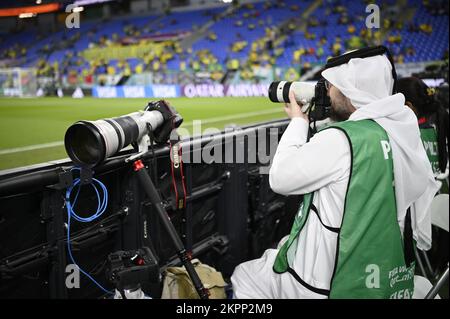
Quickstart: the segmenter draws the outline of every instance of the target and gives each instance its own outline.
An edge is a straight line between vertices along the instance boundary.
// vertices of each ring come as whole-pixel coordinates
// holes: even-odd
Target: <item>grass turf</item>
[[[66,131],[70,125],[79,120],[94,120],[123,115],[143,109],[149,99],[104,99],[86,98],[82,99],[62,98],[35,98],[29,99],[7,98],[0,98],[0,169],[5,169],[40,163],[67,157],[63,145],[27,150],[16,150],[19,148],[42,144],[57,142],[62,142]],[[168,100],[184,118],[183,127],[192,133],[192,120],[202,120],[207,121],[201,125],[202,130],[213,127],[222,130],[226,125],[231,124],[245,125],[285,117],[281,106],[270,102],[267,98],[177,98]]]

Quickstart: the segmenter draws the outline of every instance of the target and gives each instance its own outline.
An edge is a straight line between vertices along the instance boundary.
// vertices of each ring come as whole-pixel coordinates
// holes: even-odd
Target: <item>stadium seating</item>
[[[98,23],[98,21],[82,21],[80,29],[75,31],[67,29],[44,36],[38,34],[36,30],[27,30],[17,34],[6,34],[0,44],[0,59],[9,57],[8,52],[14,52],[14,60],[20,58],[20,66],[26,67],[35,66],[42,58],[50,65],[57,64],[61,74],[72,72],[80,74],[84,71],[96,74],[107,73],[108,66],[117,73],[123,72],[124,68],[117,67],[118,60],[105,61],[106,65],[95,69],[95,64],[82,58],[80,54],[94,44],[106,46],[108,41],[119,42],[127,37],[144,37],[185,32],[194,32],[209,21],[212,24],[205,34],[192,44],[192,54],[175,54],[162,65],[169,70],[179,70],[182,61],[199,59],[196,53],[207,49],[224,69],[228,59],[238,59],[244,64],[249,59],[252,44],[265,36],[266,28],[279,27],[287,23],[291,18],[299,18],[303,11],[315,1],[311,0],[296,0],[274,1],[259,1],[250,7],[244,5],[232,14],[221,19],[213,19],[225,11],[224,6],[214,9],[183,12],[175,12],[162,16],[120,17]],[[274,61],[276,66],[287,67],[292,65],[295,51],[302,48],[311,53],[301,55],[301,63],[319,64],[325,62],[326,58],[334,54],[332,47],[339,40],[343,52],[348,48],[347,41],[354,35],[359,35],[365,28],[365,3],[347,0],[328,0],[316,9],[306,21],[318,21],[318,24],[307,26],[306,31],[294,30],[279,46],[281,52]],[[402,62],[415,62],[439,60],[448,52],[448,14],[432,15],[425,7],[421,0],[408,0],[408,7],[416,8],[412,22],[407,22],[399,29],[391,28],[383,42],[392,49],[395,54],[403,57]],[[131,58],[126,61],[133,72],[139,64],[149,68],[148,63],[144,58]],[[350,21],[343,24],[338,23],[342,14],[334,8],[343,7]],[[238,41],[245,41],[246,45],[240,50],[231,51],[231,46]],[[389,35],[401,38],[400,43],[390,43],[387,39]],[[212,40],[207,36],[211,33],[217,35],[217,40]],[[26,48],[25,54],[15,53],[19,48]],[[421,24],[432,32],[420,31]],[[320,38],[326,39],[323,44],[319,45]],[[351,35],[348,30],[350,25],[354,31]],[[299,10],[293,10],[291,6],[297,6]],[[311,39],[305,32],[316,37]],[[271,7],[267,8],[267,3],[272,3]],[[322,54],[314,54],[320,49]],[[382,3],[395,3],[389,0]],[[268,51],[272,56],[275,52]]]

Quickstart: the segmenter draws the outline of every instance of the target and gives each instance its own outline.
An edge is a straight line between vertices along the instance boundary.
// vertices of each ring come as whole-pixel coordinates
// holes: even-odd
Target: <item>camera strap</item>
[[[148,104],[145,110],[150,111],[160,111],[164,120],[164,124],[159,128],[153,132],[152,129],[152,138],[158,143],[165,143],[169,140],[170,152],[170,164],[172,180],[172,191],[171,195],[172,199],[171,203],[174,210],[183,210],[186,206],[186,190],[184,178],[182,158],[182,150],[180,137],[175,129],[181,125],[182,118],[178,116],[174,109],[170,106],[168,102],[161,100],[162,101],[152,102]]]
[[[170,160],[172,180],[172,206],[174,210],[181,210],[185,209],[186,205],[186,190],[183,170],[182,153],[182,148],[180,138],[174,127],[169,140],[170,146]]]

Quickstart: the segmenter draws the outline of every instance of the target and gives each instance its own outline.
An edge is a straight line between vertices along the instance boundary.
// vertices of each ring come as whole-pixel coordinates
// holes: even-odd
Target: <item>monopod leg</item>
[[[209,293],[207,289],[205,289],[196,271],[191,262],[191,258],[187,253],[180,238],[177,233],[167,213],[164,208],[160,197],[146,169],[141,160],[138,160],[133,163],[133,168],[137,175],[139,180],[147,195],[150,199],[160,218],[165,229],[169,235],[170,239],[175,247],[178,256],[185,267],[193,283],[195,288],[201,299],[209,299]]]

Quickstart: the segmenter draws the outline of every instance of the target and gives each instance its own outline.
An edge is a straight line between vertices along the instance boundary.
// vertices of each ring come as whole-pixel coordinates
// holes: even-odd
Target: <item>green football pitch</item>
[[[28,99],[8,98],[0,98],[0,170],[18,167],[67,158],[63,143],[64,135],[68,127],[75,122],[81,120],[94,120],[123,115],[143,109],[149,99],[105,99],[85,98],[81,99],[63,98],[32,98]],[[193,121],[201,120],[201,132],[208,128],[216,128],[220,130],[229,124],[244,125],[251,124],[285,117],[282,105],[272,103],[266,98],[177,98],[168,100],[184,118],[182,126],[192,134],[199,134],[198,129],[193,131]]]

